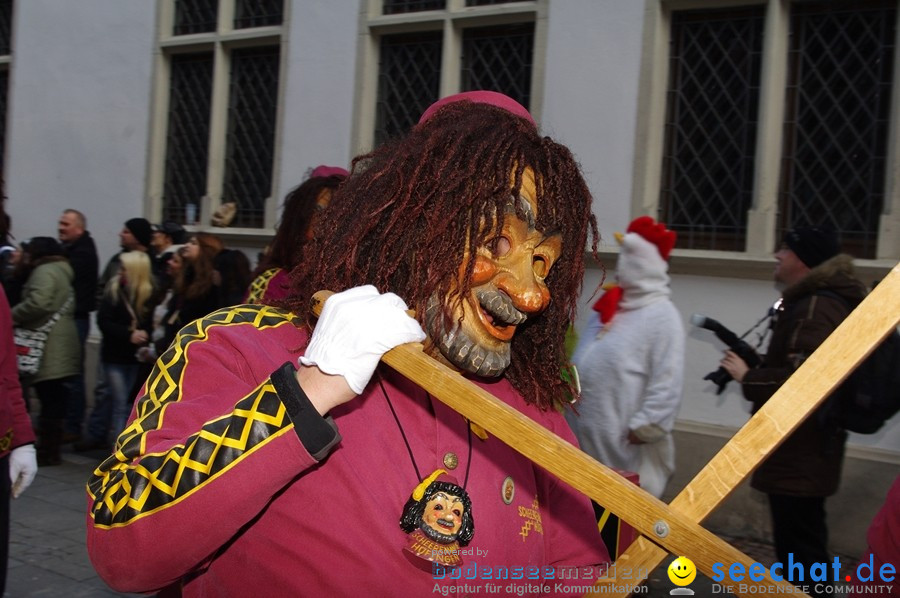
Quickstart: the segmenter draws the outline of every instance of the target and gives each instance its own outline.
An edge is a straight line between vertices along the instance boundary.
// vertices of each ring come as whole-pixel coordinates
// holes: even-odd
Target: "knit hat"
[[[125,228],[127,228],[139,243],[145,247],[150,247],[153,231],[150,222],[144,218],[133,218],[125,222]]]
[[[501,93],[483,90],[477,90],[460,93],[445,97],[435,102],[427,108],[417,124],[421,124],[429,120],[442,106],[459,101],[467,101],[475,103],[483,103],[493,105],[504,109],[509,112],[526,120],[536,127],[536,124],[533,118],[525,107],[515,100]]]
[[[186,237],[185,229],[179,224],[171,220],[167,220],[160,224],[156,224],[152,225],[153,232],[160,232],[170,237],[173,244],[177,244],[179,245],[185,243]]]
[[[829,259],[837,255],[841,251],[836,232],[815,227],[800,227],[787,231],[782,242],[809,268],[814,268]]]
[[[341,167],[323,165],[319,165],[313,169],[310,175],[310,178],[338,176],[346,177],[349,176],[349,172],[345,169]]]

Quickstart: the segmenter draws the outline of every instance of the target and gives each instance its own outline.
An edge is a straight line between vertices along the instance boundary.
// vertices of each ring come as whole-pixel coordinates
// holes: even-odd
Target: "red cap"
[[[651,243],[656,245],[661,256],[664,260],[668,260],[670,253],[674,246],[677,238],[677,233],[667,229],[663,223],[657,223],[649,216],[642,216],[633,220],[627,228],[627,232],[638,234]]]
[[[319,165],[313,169],[310,178],[336,176],[341,176],[345,177],[349,176],[349,172],[345,169],[340,167],[323,165]]]
[[[480,90],[474,91],[464,92],[448,96],[437,101],[428,107],[422,115],[418,123],[421,124],[427,121],[436,112],[445,105],[459,101],[468,101],[476,103],[483,103],[493,105],[502,108],[515,115],[524,118],[536,127],[536,123],[528,111],[519,103],[513,99],[501,93],[492,91]]]

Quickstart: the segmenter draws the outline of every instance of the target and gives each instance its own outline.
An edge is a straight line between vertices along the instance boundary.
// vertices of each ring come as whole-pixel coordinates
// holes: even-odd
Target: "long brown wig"
[[[209,233],[197,232],[193,236],[196,240],[200,250],[198,256],[192,260],[185,258],[183,267],[176,277],[175,290],[191,300],[196,300],[204,297],[212,291],[214,284],[214,257],[225,248],[224,242],[217,236]]]
[[[468,260],[462,281],[459,272],[464,259],[499,236],[510,196],[518,197],[525,167],[535,172],[538,209],[536,228],[547,234],[560,234],[564,251],[546,279],[552,298],[548,310],[519,327],[511,343],[512,361],[505,375],[527,402],[546,409],[573,390],[559,375],[565,359],[564,338],[568,324],[574,320],[584,271],[584,252],[589,231],[594,256],[599,236],[591,209],[592,197],[569,149],[538,133],[530,122],[492,105],[461,101],[447,104],[401,139],[391,140],[370,153],[355,159],[351,176],[335,194],[316,231],[315,243],[307,244],[301,264],[292,271],[294,289],[285,304],[308,323],[309,297],[321,288],[338,292],[361,284],[373,284],[381,292],[392,291],[404,299],[422,321],[429,296],[447,297],[445,317],[470,291],[474,260]]]
[[[306,242],[306,236],[318,208],[318,198],[323,191],[333,192],[346,177],[339,175],[311,177],[286,194],[279,224],[270,246],[254,272],[254,276],[275,267],[291,270],[297,265],[303,246]]]

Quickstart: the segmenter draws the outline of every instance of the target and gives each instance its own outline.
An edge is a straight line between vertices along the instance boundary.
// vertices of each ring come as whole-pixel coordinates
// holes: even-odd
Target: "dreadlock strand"
[[[295,269],[293,293],[284,303],[306,324],[308,299],[318,289],[340,290],[371,282],[380,290],[398,293],[423,321],[427,302],[433,296],[445,298],[443,314],[447,319],[471,292],[475,255],[502,231],[504,212],[512,194],[519,194],[526,167],[534,170],[538,203],[538,229],[562,236],[564,252],[546,278],[553,299],[545,312],[521,325],[512,341],[513,360],[505,375],[526,401],[547,409],[569,388],[560,378],[564,333],[575,309],[583,271],[583,256],[589,230],[592,234],[592,251],[596,248],[596,224],[590,212],[590,195],[570,152],[546,138],[541,138],[531,123],[494,106],[461,102],[446,105],[402,138],[395,139],[352,161],[352,174],[335,193],[316,238],[304,248],[303,261],[316,268]],[[516,212],[524,216],[515,200]]]

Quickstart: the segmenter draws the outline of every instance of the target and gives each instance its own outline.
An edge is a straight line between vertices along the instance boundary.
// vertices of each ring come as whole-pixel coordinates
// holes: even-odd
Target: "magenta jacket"
[[[868,552],[860,559],[860,563],[866,563],[867,567],[860,571],[858,567],[854,572],[854,578],[851,583],[854,590],[849,596],[853,598],[870,595],[900,597],[900,475],[898,475],[888,492],[882,507],[873,520],[867,532]],[[892,581],[882,581],[882,567],[887,564],[893,565]],[[860,581],[856,573],[862,574],[865,581]],[[888,567],[885,573],[892,568]]]
[[[580,595],[596,574],[589,566],[610,561],[599,537],[590,501],[491,436],[482,441],[473,433],[470,463],[466,420],[413,384],[382,365],[385,387],[423,477],[441,466],[450,451],[459,458],[452,475],[462,482],[467,470],[475,532],[456,577],[406,557],[406,535],[397,524],[404,505],[418,481],[406,445],[380,386],[374,379],[359,398],[331,412],[339,436],[314,412],[322,426],[313,425],[307,404],[298,406],[294,366],[308,335],[295,325],[292,314],[266,306],[242,306],[217,311],[183,329],[169,350],[159,358],[114,453],[96,469],[88,484],[87,541],[91,560],[102,578],[118,591],[149,592],[182,579],[184,596],[431,596],[435,586],[454,586],[455,594],[486,594],[486,586],[541,585],[545,594]],[[505,380],[481,386],[571,442],[576,442],[561,414],[528,407]],[[310,441],[310,435],[332,436],[331,444],[320,450],[326,440]]]
[[[272,268],[263,272],[252,281],[248,289],[244,302],[248,304],[259,304],[270,305],[287,297],[290,290],[289,272],[282,268]]]
[[[13,338],[13,327],[10,308],[5,293],[0,292],[0,378],[2,378],[2,396],[0,396],[0,442],[0,457],[7,455],[12,449],[35,441],[35,435],[25,405],[19,380],[16,350]]]

